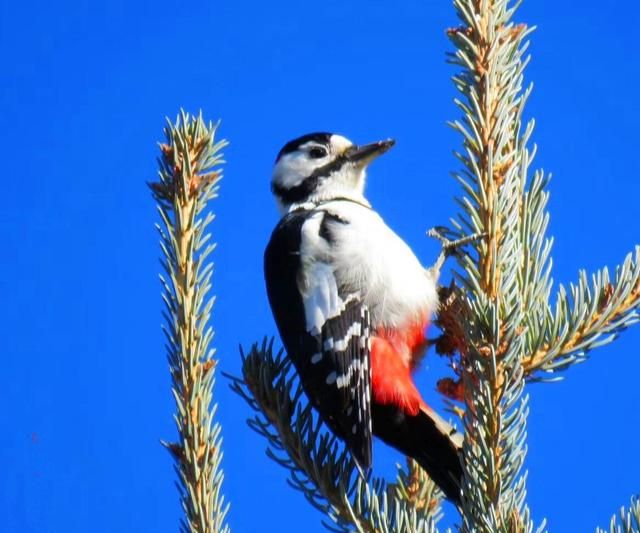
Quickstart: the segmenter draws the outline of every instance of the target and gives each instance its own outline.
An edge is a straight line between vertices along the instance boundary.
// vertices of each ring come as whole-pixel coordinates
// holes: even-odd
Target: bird
[[[438,307],[437,272],[423,266],[409,246],[384,221],[364,195],[368,165],[395,145],[395,141],[390,139],[362,145],[355,144],[342,135],[317,131],[287,142],[277,154],[271,180],[271,188],[281,217],[272,233],[264,254],[264,273],[268,300],[283,344],[310,402],[331,431],[344,442],[360,472],[368,472],[372,466],[372,441],[374,435],[392,447],[417,461],[450,500],[459,505],[461,501],[462,453],[463,436],[426,404],[412,378],[428,345],[425,330]]]

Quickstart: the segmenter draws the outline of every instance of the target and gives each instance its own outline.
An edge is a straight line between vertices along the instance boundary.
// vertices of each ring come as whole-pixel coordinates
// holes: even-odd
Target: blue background
[[[180,512],[170,457],[157,441],[175,436],[168,372],[159,328],[161,307],[155,209],[145,182],[155,178],[155,159],[165,114],[174,117],[180,106],[223,121],[220,133],[231,141],[213,232],[217,241],[214,324],[221,370],[239,374],[238,348],[274,333],[261,276],[262,251],[277,217],[268,186],[273,157],[284,142],[307,131],[330,129],[362,142],[393,136],[399,144],[371,168],[368,192],[372,202],[426,264],[436,259],[437,246],[423,235],[426,228],[446,222],[456,209],[451,197],[459,191],[448,173],[457,166],[451,152],[461,141],[444,123],[458,116],[445,51],[452,49],[443,30],[457,23],[450,2],[408,0],[392,7],[388,2],[318,2],[58,2],[2,2],[0,9],[0,133],[2,156],[2,207],[0,211],[0,329],[2,333],[0,474],[0,532],[176,531]],[[551,206],[555,281],[573,281],[580,266],[591,270],[620,262],[639,240],[640,166],[638,156],[640,105],[635,95],[640,78],[635,30],[640,24],[640,6],[633,0],[603,2],[528,0],[517,19],[537,25],[527,77],[537,84],[526,113],[537,118],[538,165],[553,172]],[[530,386],[529,499],[537,523],[546,515],[552,531],[593,531],[640,490],[638,390],[640,330],[636,328],[569,371],[561,384]],[[284,472],[264,456],[264,442],[244,425],[249,410],[220,377],[216,391],[225,442],[225,492],[232,505],[229,521],[235,532],[321,531],[320,516],[286,485]],[[433,384],[447,372],[436,356],[430,356],[418,381],[428,400],[440,407]],[[379,473],[387,473],[400,457],[378,445],[375,452]],[[446,524],[458,522],[449,508]]]

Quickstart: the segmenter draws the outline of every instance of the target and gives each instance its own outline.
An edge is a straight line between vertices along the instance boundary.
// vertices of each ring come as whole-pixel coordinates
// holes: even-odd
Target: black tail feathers
[[[421,411],[415,416],[408,415],[393,405],[372,405],[373,433],[389,445],[416,460],[445,494],[446,497],[459,507],[461,498],[460,487],[462,475],[461,454],[462,436],[454,431],[452,427],[436,414]]]

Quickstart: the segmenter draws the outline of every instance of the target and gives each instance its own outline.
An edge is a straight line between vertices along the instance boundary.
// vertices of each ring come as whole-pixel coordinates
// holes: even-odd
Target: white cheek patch
[[[317,142],[310,142],[300,146],[299,149],[294,152],[286,154],[280,158],[274,168],[272,178],[272,182],[286,188],[293,187],[300,184],[304,179],[313,174],[314,170],[327,164],[336,156],[340,154],[353,145],[349,140],[342,136],[334,134],[331,138],[331,151],[334,155],[329,154],[320,158],[310,158],[308,154],[308,149],[313,146],[319,146]]]
[[[313,173],[316,165],[308,159],[305,154],[298,152],[283,155],[276,165],[273,172],[272,183],[288,189],[297,186],[307,177]]]

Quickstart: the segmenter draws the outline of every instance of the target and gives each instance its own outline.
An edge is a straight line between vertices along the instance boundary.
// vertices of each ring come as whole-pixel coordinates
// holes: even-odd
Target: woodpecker
[[[437,273],[423,267],[408,245],[388,227],[364,195],[367,166],[394,145],[393,139],[358,146],[339,134],[322,132],[308,134],[288,142],[277,155],[271,185],[282,218],[275,228],[265,251],[264,264],[267,294],[283,344],[299,375],[305,393],[331,431],[344,441],[361,471],[369,470],[372,462],[372,434],[416,460],[439,486],[447,498],[459,504],[462,471],[460,457],[463,437],[425,403],[415,385],[412,376],[427,346],[425,329],[438,306]]]

